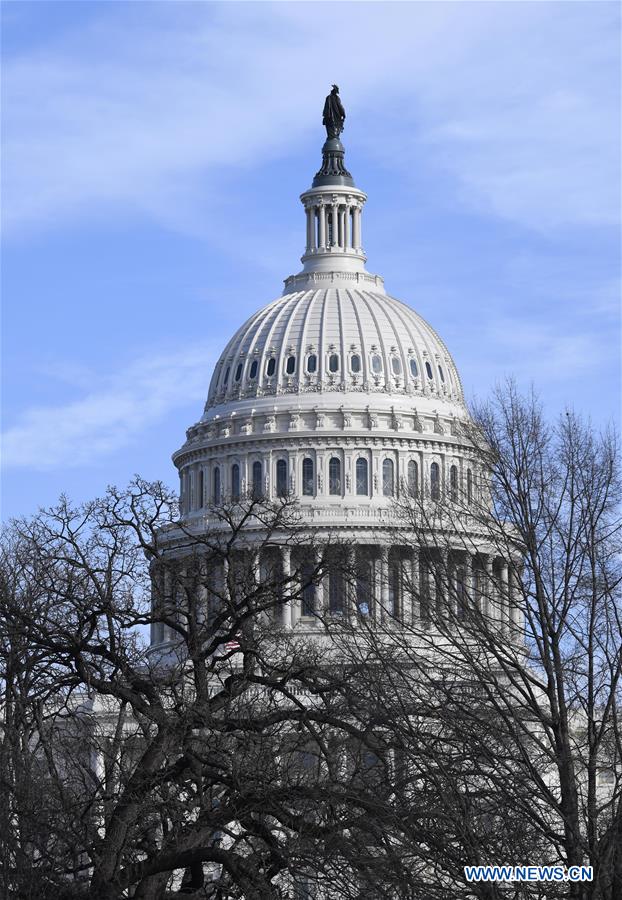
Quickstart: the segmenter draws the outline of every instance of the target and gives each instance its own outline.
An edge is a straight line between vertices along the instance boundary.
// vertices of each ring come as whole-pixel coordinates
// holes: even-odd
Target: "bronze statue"
[[[323,123],[326,128],[328,139],[338,138],[343,130],[346,114],[339,95],[339,89],[337,85],[332,85],[331,93],[326,98],[323,113]]]

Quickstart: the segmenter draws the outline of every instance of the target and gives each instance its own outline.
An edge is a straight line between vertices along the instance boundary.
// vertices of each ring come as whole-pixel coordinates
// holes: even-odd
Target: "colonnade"
[[[271,547],[268,552],[250,554],[251,566],[245,564],[242,579],[237,584],[241,599],[265,588],[267,595],[259,616],[264,623],[287,629],[307,630],[324,621],[430,628],[440,625],[459,627],[461,621],[478,622],[508,633],[522,631],[524,625],[517,569],[502,557],[488,553],[470,553],[463,549],[405,547],[397,545],[376,544],[330,548],[326,553],[319,547]],[[204,562],[197,572],[195,560],[190,567],[180,561],[175,570],[168,566],[154,576],[154,604],[184,621],[186,611],[194,604],[194,614],[198,621],[207,621],[228,597],[229,564],[226,559],[215,565]],[[151,640],[154,645],[178,639],[175,630],[165,623],[153,623]]]
[[[362,252],[361,219],[361,207],[359,203],[342,202],[336,200],[332,202],[322,201],[306,206],[307,227],[306,232],[306,254],[334,249],[336,250]]]

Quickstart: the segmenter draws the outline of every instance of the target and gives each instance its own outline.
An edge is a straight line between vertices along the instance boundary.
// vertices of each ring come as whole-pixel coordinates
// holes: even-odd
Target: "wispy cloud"
[[[408,164],[414,128],[421,149],[456,178],[466,203],[535,228],[572,224],[609,224],[617,215],[619,92],[617,69],[617,10],[613,4],[464,4],[330,4],[240,4],[148,5],[149,16],[111,4],[84,26],[28,53],[4,54],[4,225],[10,232],[32,226],[57,226],[59,220],[134,212],[155,217],[173,228],[211,230],[206,211],[221,202],[236,171],[279,157],[310,130],[309,110],[317,108],[330,80],[341,80],[352,119],[374,123],[367,140],[396,164]],[[318,18],[329,14],[331,30],[343,36],[334,55],[318,47]]]
[[[602,333],[591,330],[578,331],[558,323],[539,320],[527,321],[523,318],[507,316],[492,321],[488,330],[486,344],[495,351],[495,367],[498,373],[500,367],[499,360],[503,358],[505,371],[514,373],[517,377],[542,383],[558,382],[563,383],[582,375],[595,374],[610,363],[614,353],[613,344],[604,342]]]
[[[209,379],[216,357],[215,348],[208,344],[197,345],[167,354],[141,357],[114,374],[92,377],[92,387],[77,398],[60,405],[26,409],[2,436],[2,465],[7,468],[27,468],[41,470],[89,465],[128,445],[148,428],[174,409],[188,405],[195,406],[206,397]]]

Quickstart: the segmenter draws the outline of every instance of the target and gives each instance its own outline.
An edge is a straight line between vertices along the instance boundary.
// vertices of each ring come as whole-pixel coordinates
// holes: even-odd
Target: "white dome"
[[[206,409],[209,419],[212,408],[248,398],[312,394],[327,392],[378,394],[394,397],[416,396],[463,404],[462,386],[456,367],[445,345],[432,327],[404,303],[387,295],[380,284],[375,290],[346,286],[312,289],[286,294],[255,313],[232,337],[218,361],[210,385]],[[373,276],[366,276],[371,282],[381,281]]]

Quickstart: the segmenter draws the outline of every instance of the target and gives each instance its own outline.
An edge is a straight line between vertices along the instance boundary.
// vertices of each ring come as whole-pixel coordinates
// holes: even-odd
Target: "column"
[[[478,557],[474,554],[471,558],[471,578],[472,600],[474,610],[481,615],[484,615],[482,591],[482,577]]]
[[[508,597],[510,624],[516,636],[522,633],[525,627],[523,606],[524,600],[523,594],[521,589],[519,573],[515,566],[510,562],[508,573]]]
[[[410,564],[410,581],[409,592],[410,617],[407,621],[406,614],[406,606],[405,609],[405,622],[410,625],[420,618],[419,593],[419,550],[416,548],[411,549],[409,562]]]
[[[376,623],[380,624],[382,616],[381,612],[382,596],[382,576],[381,567],[382,561],[381,559],[380,548],[376,548],[376,554],[373,560],[373,571],[372,576],[373,582],[372,586],[373,604],[373,616]]]
[[[303,586],[302,569],[300,561],[297,561],[296,577],[291,579],[290,586],[290,595],[295,594],[290,601],[291,626],[293,630],[300,620],[301,616],[302,602],[302,590]],[[291,577],[291,553],[290,551],[290,579]]]
[[[346,249],[345,229],[346,211],[344,207],[340,207],[339,218],[339,245],[341,249]]]
[[[389,551],[388,547],[381,547],[381,608],[382,620],[388,619],[389,603]]]
[[[485,574],[483,596],[482,603],[486,618],[492,624],[496,618],[495,614],[493,598],[494,587],[493,564],[493,557],[489,554],[485,556],[484,564],[485,566]]]
[[[326,249],[326,207],[322,204],[318,207],[319,227],[319,248],[323,250]]]
[[[350,248],[352,239],[351,234],[351,207],[346,205],[345,212],[345,242],[344,247],[346,250]]]
[[[331,209],[332,223],[332,240],[331,247],[337,247],[339,240],[339,207],[337,203],[333,204]]]
[[[361,211],[359,207],[354,207],[353,212],[353,248],[358,251],[361,249]]]
[[[434,558],[431,554],[427,554],[426,567],[426,572],[428,596],[429,618],[431,623],[436,623],[437,617],[437,601],[436,578],[435,572],[436,562]]]
[[[500,581],[498,594],[499,612],[499,616],[502,626],[506,631],[510,625],[509,591],[508,578],[508,565],[506,560],[501,560],[499,571],[499,581]]]
[[[291,578],[291,548],[286,546],[281,548],[281,568],[282,582],[284,594],[283,611],[283,627],[290,630],[293,626],[293,612],[291,596],[292,591]]]
[[[306,253],[309,253],[311,249],[312,239],[312,209],[308,206],[305,211],[306,215]]]
[[[346,552],[345,581],[344,587],[345,591],[345,597],[344,620],[356,625],[357,620],[356,576],[356,552],[354,547],[348,547]]]
[[[327,613],[326,604],[328,598],[328,594],[325,583],[328,576],[324,569],[324,563],[323,556],[321,551],[316,550],[314,556],[314,565],[316,570],[320,569],[321,575],[317,580],[315,586],[315,611],[318,616],[325,617]]]
[[[435,585],[436,591],[436,609],[439,620],[452,621],[449,614],[451,601],[450,592],[449,569],[449,552],[445,549],[439,549],[437,554]]]

